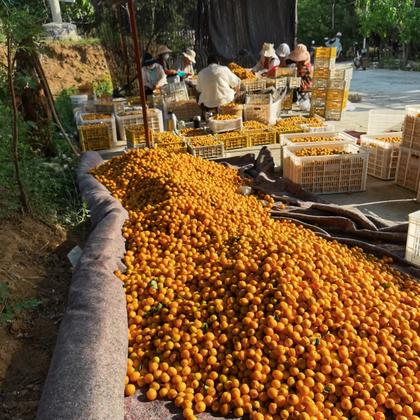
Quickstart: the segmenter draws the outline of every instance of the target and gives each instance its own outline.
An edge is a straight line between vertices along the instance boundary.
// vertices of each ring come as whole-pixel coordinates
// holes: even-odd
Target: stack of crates
[[[332,120],[337,121],[341,120],[342,112],[346,108],[351,80],[353,71],[351,66],[341,66],[332,70],[330,79],[328,83],[327,97],[325,113],[325,118],[328,120]]]
[[[324,117],[328,120],[340,121],[342,115],[342,111],[346,108],[349,91],[350,83],[352,76],[352,66],[340,65],[336,67],[335,63],[336,53],[336,48],[326,48],[322,47],[315,50],[315,54],[314,71],[312,87],[311,108],[311,114]]]
[[[416,106],[408,106],[406,109],[406,114],[403,127],[402,141],[400,149],[400,154],[397,167],[396,182],[399,185],[413,191],[419,191],[420,173],[420,105]]]
[[[331,48],[321,47],[315,49],[314,68],[311,103],[311,113],[314,115],[325,116],[326,109],[328,85],[331,73],[335,66],[336,52],[336,48]]]

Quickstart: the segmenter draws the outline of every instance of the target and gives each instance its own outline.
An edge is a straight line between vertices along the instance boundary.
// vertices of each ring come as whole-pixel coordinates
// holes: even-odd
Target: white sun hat
[[[187,49],[186,51],[182,53],[184,57],[185,57],[190,61],[195,64],[196,62],[196,55],[195,51],[191,49]]]
[[[268,58],[272,57],[276,55],[276,52],[274,48],[274,44],[268,43],[264,43],[260,52],[260,56],[261,55],[267,58]]]

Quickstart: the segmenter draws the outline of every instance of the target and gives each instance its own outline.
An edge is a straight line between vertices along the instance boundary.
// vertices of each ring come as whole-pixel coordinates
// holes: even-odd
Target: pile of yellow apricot
[[[300,157],[317,156],[323,156],[338,155],[349,154],[351,153],[347,152],[342,148],[334,148],[312,147],[308,147],[300,150],[294,151],[295,155]]]
[[[170,399],[182,410],[184,418],[190,419],[207,410],[221,415],[248,416],[253,420],[290,419],[384,419],[389,415],[401,420],[418,418],[420,410],[419,339],[420,284],[412,278],[392,268],[390,258],[379,259],[357,248],[326,240],[311,231],[291,222],[274,220],[269,216],[273,200],[266,196],[261,202],[257,197],[241,195],[238,188],[244,184],[236,170],[184,154],[170,154],[160,149],[130,151],[101,165],[92,173],[128,211],[129,217],[122,231],[128,245],[124,260],[126,271],[116,273],[123,283],[127,302],[129,348],[125,392],[128,397],[141,388],[149,400]]]

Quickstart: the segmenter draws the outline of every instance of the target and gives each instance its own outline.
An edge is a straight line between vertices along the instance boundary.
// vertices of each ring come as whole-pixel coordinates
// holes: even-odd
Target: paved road
[[[367,131],[368,111],[374,108],[404,109],[406,105],[413,104],[420,104],[420,72],[411,72],[391,70],[371,69],[365,71],[354,71],[350,89],[351,93],[359,93],[362,97],[362,101],[354,104],[356,110],[345,113],[341,122],[336,123],[337,128],[342,129],[350,129],[360,131]]]

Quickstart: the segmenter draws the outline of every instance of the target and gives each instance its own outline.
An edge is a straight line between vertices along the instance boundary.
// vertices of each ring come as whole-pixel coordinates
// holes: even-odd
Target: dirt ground
[[[72,272],[71,266],[66,257],[67,253],[80,241],[78,237],[59,228],[51,227],[30,218],[14,217],[0,220],[1,227],[0,234],[0,309],[1,313],[0,334],[0,419],[25,420],[34,418],[54,347],[59,326],[63,315]],[[11,321],[5,321],[5,316],[10,310],[14,312]],[[30,308],[18,310],[22,305]]]
[[[79,45],[76,43],[54,42],[48,42],[44,47],[41,56],[41,62],[48,79],[51,90],[54,95],[58,95],[63,89],[70,88],[78,88],[91,85],[95,81],[109,74],[107,62],[101,45]],[[0,62],[5,61],[5,46],[0,44]]]

